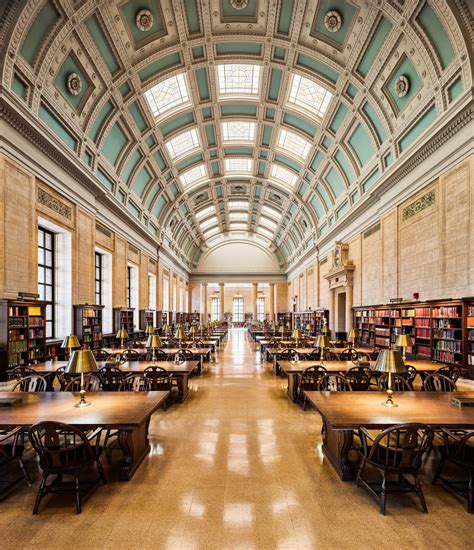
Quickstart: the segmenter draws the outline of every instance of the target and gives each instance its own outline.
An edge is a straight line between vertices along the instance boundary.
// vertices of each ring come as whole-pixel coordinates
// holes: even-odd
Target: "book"
[[[451,399],[451,403],[453,406],[460,407],[474,407],[474,398],[467,397],[463,397],[459,396],[460,397],[452,397]]]

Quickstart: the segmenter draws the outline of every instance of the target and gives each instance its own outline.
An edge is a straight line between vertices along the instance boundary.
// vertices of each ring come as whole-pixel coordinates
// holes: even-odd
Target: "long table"
[[[77,408],[73,406],[79,399],[79,394],[68,392],[52,392],[36,393],[0,392],[0,398],[21,398],[22,402],[12,407],[1,408],[0,417],[0,426],[10,429],[19,426],[27,428],[40,421],[55,421],[71,424],[82,429],[95,429],[99,427],[118,431],[118,443],[122,453],[119,475],[121,480],[130,480],[140,464],[150,450],[148,439],[148,429],[151,416],[163,403],[170,394],[166,390],[157,392],[128,392],[124,393],[108,392],[95,392],[87,394],[87,400],[91,402],[90,406],[83,408]]]
[[[384,399],[380,392],[328,392],[306,391],[306,396],[322,416],[323,424],[323,451],[342,480],[351,482],[355,477],[355,468],[348,458],[353,440],[353,430],[363,426],[369,429],[382,430],[396,424],[418,422],[437,428],[474,428],[474,407],[454,407],[450,402],[451,397],[465,397],[474,398],[474,392],[422,392],[418,391],[394,393],[394,401],[400,406],[392,408],[385,407],[381,404]]]

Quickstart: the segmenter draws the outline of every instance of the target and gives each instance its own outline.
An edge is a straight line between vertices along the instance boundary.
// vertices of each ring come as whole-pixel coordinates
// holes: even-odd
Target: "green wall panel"
[[[366,44],[365,49],[359,64],[357,70],[362,76],[366,76],[372,66],[390,31],[391,31],[392,25],[388,20],[382,17],[378,24],[376,29],[370,41]]]
[[[45,38],[59,19],[59,14],[51,0],[48,0],[45,4],[39,11],[27,34],[25,39],[21,47],[21,54],[30,65],[33,65],[37,55]]]

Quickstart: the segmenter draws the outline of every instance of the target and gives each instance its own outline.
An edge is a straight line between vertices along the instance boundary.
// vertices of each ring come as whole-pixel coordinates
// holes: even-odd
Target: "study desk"
[[[474,428],[474,408],[470,407],[461,408],[451,405],[450,398],[462,396],[474,398],[474,392],[428,392],[414,391],[394,393],[394,401],[400,406],[392,408],[385,407],[381,404],[385,399],[383,392],[326,392],[308,391],[304,394],[319,412],[323,421],[323,451],[342,480],[346,481],[355,480],[355,469],[348,459],[353,440],[353,431],[362,426],[368,429],[381,430],[397,424],[418,422],[437,428]]]
[[[73,407],[79,400],[79,394],[68,392],[44,392],[40,393],[0,392],[0,398],[22,398],[23,402],[12,407],[2,408],[0,412],[0,427],[9,429],[18,426],[28,428],[37,422],[46,421],[55,421],[70,424],[82,429],[95,429],[99,427],[118,431],[118,441],[122,454],[119,476],[121,480],[130,480],[144,458],[149,452],[148,429],[151,416],[163,403],[170,394],[166,391],[155,392],[87,392],[87,400],[91,402],[90,406],[82,408]]]
[[[211,348],[186,348],[186,350],[192,353],[194,357],[197,357],[199,362],[198,367],[198,372],[200,375],[203,371],[204,358],[207,358],[207,360],[210,360]],[[168,356],[172,356],[176,354],[181,348],[161,348],[163,352],[167,354]]]

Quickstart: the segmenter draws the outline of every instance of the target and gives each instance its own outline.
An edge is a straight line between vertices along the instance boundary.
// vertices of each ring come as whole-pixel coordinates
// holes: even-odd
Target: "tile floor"
[[[0,504],[0,548],[91,549],[218,549],[378,549],[437,548],[464,549],[473,547],[474,518],[466,513],[465,504],[439,488],[430,486],[431,463],[423,482],[430,514],[423,514],[411,495],[389,498],[386,517],[379,516],[377,505],[364,490],[340,481],[320,452],[321,417],[314,411],[304,412],[287,399],[284,380],[273,376],[270,364],[261,362],[259,354],[248,341],[245,330],[234,330],[215,363],[211,364],[203,377],[192,379],[193,390],[186,403],[155,414],[150,427],[153,443],[151,456],[144,462],[132,481],[125,483],[112,480],[107,487],[99,487],[84,505],[82,514],[76,517],[72,501],[46,497],[38,516],[30,515],[36,488],[20,487]],[[31,456],[27,467],[34,472],[36,464]]]

